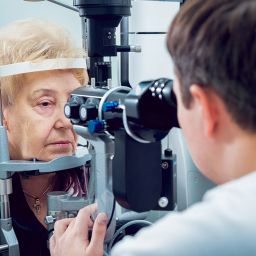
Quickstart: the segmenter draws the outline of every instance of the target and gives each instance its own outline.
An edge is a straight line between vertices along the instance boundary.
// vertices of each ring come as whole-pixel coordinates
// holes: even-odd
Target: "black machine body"
[[[86,19],[87,39],[86,43],[88,50],[88,55],[90,59],[89,66],[89,73],[91,80],[91,84],[97,87],[108,87],[111,76],[111,63],[105,60],[104,57],[111,56],[117,56],[117,52],[122,50],[122,47],[116,45],[116,29],[123,17],[130,16],[131,0],[74,0],[73,5],[78,8],[80,16]]]
[[[120,86],[112,91],[102,88],[95,88],[81,87],[72,92],[71,100],[66,104],[66,116],[71,119],[73,124],[83,126],[88,128],[91,134],[96,136],[102,134],[107,133],[113,136],[115,144],[115,151],[113,161],[113,192],[117,201],[122,206],[139,212],[145,211],[159,207],[159,199],[163,197],[163,193],[166,194],[166,185],[164,186],[162,167],[161,141],[169,132],[172,127],[179,127],[177,117],[177,113],[175,97],[172,90],[173,84],[172,80],[162,78],[157,80],[141,82],[135,89]],[[173,208],[173,198],[172,198],[168,207]],[[168,191],[167,193],[169,197],[173,197]],[[172,188],[172,178],[169,184]],[[172,170],[168,173],[172,176]]]

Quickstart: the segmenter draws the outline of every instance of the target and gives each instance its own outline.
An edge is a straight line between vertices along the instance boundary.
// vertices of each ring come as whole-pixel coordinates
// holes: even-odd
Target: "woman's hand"
[[[94,204],[83,208],[79,212],[76,218],[72,218],[64,219],[56,221],[54,228],[54,233],[50,240],[50,248],[51,256],[69,256],[73,255],[80,256],[103,256],[104,239],[106,231],[107,221],[107,217],[105,213],[99,213],[93,224],[91,217],[92,213],[96,211],[96,205]],[[89,241],[88,232],[92,227],[92,235]]]

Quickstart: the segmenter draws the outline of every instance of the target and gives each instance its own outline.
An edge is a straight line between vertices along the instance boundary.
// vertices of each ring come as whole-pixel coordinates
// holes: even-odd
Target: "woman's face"
[[[68,99],[71,91],[79,87],[79,83],[70,71],[57,70],[59,71],[42,72],[27,74],[24,85],[15,99],[13,104],[4,109],[4,121],[7,127],[8,138],[9,142],[9,147],[11,159],[22,160],[30,160],[34,158],[44,161],[48,161],[61,156],[72,155],[76,148],[77,137],[69,120],[64,116],[64,106]]]

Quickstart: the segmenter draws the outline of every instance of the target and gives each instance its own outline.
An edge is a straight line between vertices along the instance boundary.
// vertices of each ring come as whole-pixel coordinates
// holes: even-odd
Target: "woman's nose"
[[[59,109],[56,114],[56,117],[55,128],[64,128],[68,129],[72,128],[72,124],[70,120],[70,119],[67,118],[64,113],[64,103]]]

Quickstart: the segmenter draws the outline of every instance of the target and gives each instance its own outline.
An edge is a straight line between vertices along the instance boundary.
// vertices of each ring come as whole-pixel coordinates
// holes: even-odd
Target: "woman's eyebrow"
[[[56,91],[51,89],[39,89],[37,90],[36,90],[31,93],[31,97],[33,98],[41,95],[56,95]]]

